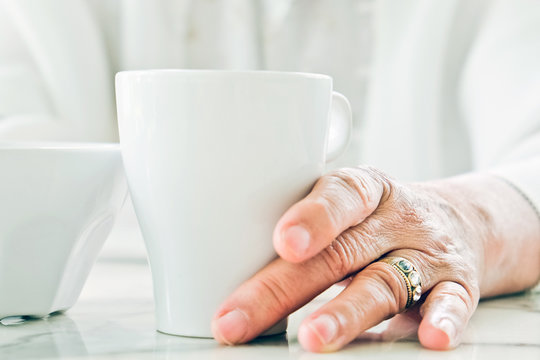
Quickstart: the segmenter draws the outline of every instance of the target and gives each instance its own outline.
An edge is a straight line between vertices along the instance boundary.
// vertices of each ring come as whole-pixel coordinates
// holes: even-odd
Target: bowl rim
[[[0,150],[52,150],[93,150],[97,151],[114,150],[120,150],[120,143],[116,142],[77,142],[33,141],[27,141],[23,142],[0,142]]]

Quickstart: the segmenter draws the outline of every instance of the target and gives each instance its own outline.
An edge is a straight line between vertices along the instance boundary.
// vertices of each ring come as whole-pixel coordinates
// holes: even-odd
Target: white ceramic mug
[[[317,74],[255,71],[184,70],[122,71],[115,76],[121,146],[130,191],[147,249],[153,280],[158,330],[166,333],[199,337],[211,337],[210,321],[220,303],[239,285],[276,256],[272,244],[272,232],[277,221],[287,208],[307,194],[317,178],[321,176],[328,156],[334,158],[346,148],[351,128],[351,109],[345,97],[332,91],[332,78]],[[327,154],[327,139],[331,122],[343,130],[330,145],[332,152]],[[266,334],[284,332],[287,321],[281,321]]]

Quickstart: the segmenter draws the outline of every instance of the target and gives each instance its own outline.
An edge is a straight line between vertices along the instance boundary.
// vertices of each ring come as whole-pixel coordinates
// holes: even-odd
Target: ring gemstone
[[[413,302],[415,302],[419,300],[421,296],[421,292],[422,292],[421,286],[418,286],[414,289],[413,294],[413,299],[412,297]]]
[[[400,260],[397,264],[400,268],[400,269],[406,273],[410,272],[412,269],[412,264],[405,260]]]
[[[412,286],[415,287],[420,285],[420,276],[417,271],[413,271],[411,272],[410,272],[409,276],[408,276]]]

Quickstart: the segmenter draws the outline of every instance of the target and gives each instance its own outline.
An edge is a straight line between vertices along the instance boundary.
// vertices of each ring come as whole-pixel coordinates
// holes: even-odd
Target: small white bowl
[[[0,319],[9,316],[29,316],[42,317],[54,312],[66,310],[74,304],[78,297],[94,262],[113,225],[114,220],[127,194],[127,187],[124,174],[119,145],[102,143],[29,143],[25,144],[0,144]]]

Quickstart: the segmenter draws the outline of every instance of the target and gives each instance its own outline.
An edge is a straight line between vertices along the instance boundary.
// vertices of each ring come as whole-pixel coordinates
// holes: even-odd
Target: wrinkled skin
[[[275,228],[273,239],[279,257],[239,287],[219,308],[212,322],[214,337],[223,344],[237,344],[249,341],[278,321],[305,304],[333,284],[346,278],[346,288],[335,298],[306,318],[299,328],[298,340],[305,349],[316,352],[336,351],[378,323],[397,314],[390,328],[412,322],[422,346],[433,349],[449,349],[458,345],[462,334],[481,297],[514,292],[533,286],[540,277],[540,223],[530,204],[512,187],[500,179],[487,174],[469,174],[439,181],[413,184],[402,184],[371,168],[350,168],[322,176],[308,196],[291,207],[281,218]],[[420,302],[403,313],[407,299],[405,283],[397,271],[389,265],[375,260],[384,256],[400,256],[412,262],[421,275],[423,292]]]

